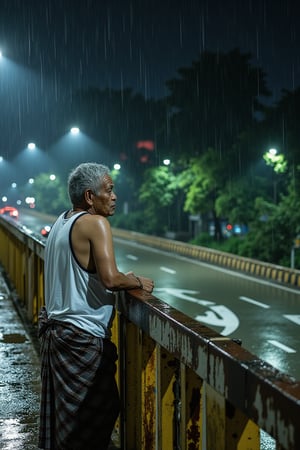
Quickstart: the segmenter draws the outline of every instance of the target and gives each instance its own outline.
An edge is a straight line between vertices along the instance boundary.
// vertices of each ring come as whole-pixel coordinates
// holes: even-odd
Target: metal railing
[[[115,432],[122,450],[258,450],[260,446],[260,431],[264,430],[275,439],[277,449],[300,450],[299,414],[300,410],[300,382],[282,373],[229,339],[204,326],[151,295],[138,291],[131,291],[117,295],[117,312],[113,327],[113,339],[118,348],[119,356],[117,377],[122,400],[121,412]],[[0,218],[0,260],[15,287],[19,300],[26,309],[29,320],[36,323],[39,310],[43,303],[43,265],[44,243]]]

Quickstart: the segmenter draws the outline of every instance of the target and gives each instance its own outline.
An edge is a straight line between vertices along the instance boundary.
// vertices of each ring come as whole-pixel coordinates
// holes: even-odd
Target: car
[[[5,206],[0,209],[0,214],[6,216],[8,216],[15,219],[18,219],[19,215],[19,213],[18,209],[12,206]]]
[[[45,225],[40,231],[40,232],[43,237],[48,237],[49,234],[51,230],[51,226],[49,225]]]

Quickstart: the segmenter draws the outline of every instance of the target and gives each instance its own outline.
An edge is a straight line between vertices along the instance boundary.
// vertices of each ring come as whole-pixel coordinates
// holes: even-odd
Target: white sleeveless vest
[[[48,318],[70,323],[93,335],[104,338],[110,338],[111,334],[110,329],[113,317],[115,298],[114,294],[103,286],[96,273],[91,273],[81,267],[73,252],[71,241],[71,233],[72,227],[75,222],[85,212],[76,214],[68,219],[66,217],[67,211],[59,216],[52,228],[47,240],[44,259],[45,265],[45,304],[48,314]]]

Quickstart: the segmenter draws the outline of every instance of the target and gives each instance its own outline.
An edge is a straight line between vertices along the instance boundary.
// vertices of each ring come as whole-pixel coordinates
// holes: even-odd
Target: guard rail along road
[[[300,382],[279,371],[231,340],[222,336],[176,310],[152,295],[137,290],[117,295],[117,312],[113,326],[113,339],[118,348],[119,356],[117,378],[122,400],[121,412],[115,431],[120,447],[124,450],[260,450],[260,431],[264,430],[276,440],[276,449],[300,450]],[[43,269],[44,243],[0,217],[0,260],[13,285],[20,303],[32,323],[36,324],[39,310],[43,303]],[[115,236],[124,238],[207,261],[281,281],[299,287],[299,272],[240,258],[195,246],[120,230],[113,230]]]

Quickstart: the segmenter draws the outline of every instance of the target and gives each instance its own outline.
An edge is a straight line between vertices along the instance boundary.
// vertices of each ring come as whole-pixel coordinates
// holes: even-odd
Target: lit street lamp
[[[70,129],[70,133],[73,135],[75,135],[79,134],[80,130],[78,127],[73,127]]]
[[[286,170],[287,166],[287,162],[283,154],[282,153],[278,153],[277,149],[273,148],[270,148],[263,156],[263,157],[267,165],[272,166],[275,173],[284,173]]]

